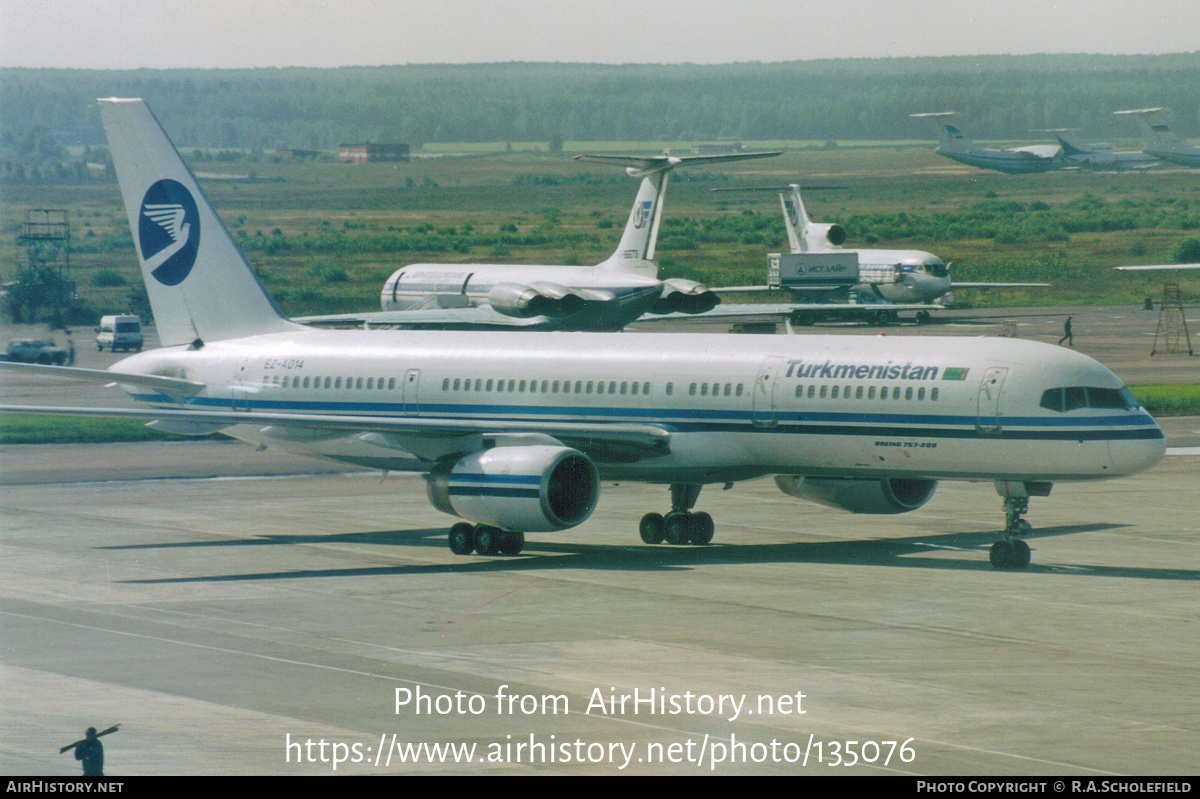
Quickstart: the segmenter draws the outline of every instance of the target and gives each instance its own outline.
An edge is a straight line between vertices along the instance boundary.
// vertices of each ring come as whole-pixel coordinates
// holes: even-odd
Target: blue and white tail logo
[[[634,227],[640,229],[645,223],[650,214],[652,203],[653,202],[649,200],[640,201],[635,204],[635,210]]]
[[[138,231],[139,248],[147,271],[159,282],[168,286],[175,286],[183,282],[193,268],[197,255],[200,236],[200,222],[196,204],[190,192],[179,182],[169,179],[163,179],[154,183],[145,194],[140,209]]]
[[[798,228],[800,225],[799,213],[795,203],[789,199],[784,199],[784,205],[788,223],[794,228]]]

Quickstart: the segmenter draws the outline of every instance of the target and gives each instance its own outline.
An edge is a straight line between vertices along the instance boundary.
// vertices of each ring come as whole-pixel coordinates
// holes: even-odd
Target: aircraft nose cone
[[[1117,474],[1125,475],[1138,473],[1149,469],[1159,462],[1166,454],[1165,439],[1156,423],[1151,420],[1150,424],[1154,437],[1150,438],[1124,439],[1110,440],[1109,445],[1110,458]]]

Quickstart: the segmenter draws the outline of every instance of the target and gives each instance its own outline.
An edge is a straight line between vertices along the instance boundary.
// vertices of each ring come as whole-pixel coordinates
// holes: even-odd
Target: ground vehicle
[[[16,362],[64,365],[68,359],[68,351],[56,345],[53,341],[32,339],[17,339],[9,342],[6,353],[6,360]]]
[[[97,334],[96,343],[98,351],[102,351],[106,347],[115,352],[121,350],[128,350],[141,351],[143,344],[142,328],[140,317],[136,315],[113,315],[102,317],[100,325],[96,330]]]

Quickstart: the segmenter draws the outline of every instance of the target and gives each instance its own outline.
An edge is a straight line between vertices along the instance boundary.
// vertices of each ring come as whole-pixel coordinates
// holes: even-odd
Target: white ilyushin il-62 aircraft
[[[952,282],[948,265],[935,254],[916,250],[842,248],[846,238],[845,228],[835,223],[815,223],[810,220],[802,200],[799,185],[794,183],[787,186],[719,189],[713,191],[778,191],[791,253],[838,253],[855,255],[858,266],[858,282],[852,286],[832,288],[823,282],[806,283],[803,279],[777,285],[718,288],[720,292],[745,292],[788,289],[799,302],[781,305],[725,305],[710,314],[716,316],[786,314],[796,324],[811,324],[822,319],[858,319],[881,324],[897,320],[899,311],[915,311],[917,322],[924,323],[930,320],[930,311],[942,309],[935,302],[954,289],[1025,288],[1045,288],[1047,283]],[[844,302],[848,295],[856,297],[857,302]]]
[[[1185,142],[1169,128],[1166,118],[1169,108],[1147,108],[1113,112],[1118,115],[1129,115],[1136,116],[1150,137],[1150,142],[1143,148],[1143,153],[1168,162],[1191,167],[1200,167],[1200,147]]]
[[[709,514],[692,510],[703,486],[773,475],[787,493],[857,513],[898,513],[918,509],[942,479],[993,481],[1004,500],[1007,526],[990,553],[997,567],[1021,567],[1029,562],[1027,507],[1030,496],[1046,496],[1054,482],[1112,478],[1148,469],[1165,454],[1162,431],[1109,369],[1077,352],[1040,343],[993,338],[466,332],[385,330],[326,330],[297,325],[278,312],[148,107],[138,99],[100,100],[102,117],[163,347],[125,358],[106,370],[8,365],[119,384],[142,406],[134,409],[19,407],[39,413],[146,418],[159,428],[194,434],[218,431],[251,443],[375,468],[425,472],[432,505],[463,520],[448,529],[454,553],[516,554],[528,533],[564,530],[586,521],[598,501],[601,479],[669,484],[672,511],[643,516],[639,533],[647,543],[700,544],[710,542],[715,527]]]
[[[1001,150],[977,145],[965,136],[959,128],[948,121],[956,112],[938,112],[932,113],[910,114],[914,118],[922,118],[934,123],[939,143],[936,153],[968,165],[1013,174],[1044,172],[1060,168],[1064,165],[1061,156],[1061,148],[1057,145],[1033,145]]]
[[[632,157],[601,155],[576,155],[577,160],[624,166],[629,175],[642,180],[626,226],[614,254],[596,266],[501,264],[408,264],[395,272],[386,280],[381,293],[382,311],[297,318],[298,322],[321,325],[340,324],[401,326],[408,328],[505,328],[616,331],[645,314],[702,313],[710,310],[721,301],[706,285],[680,278],[658,279],[654,255],[669,174],[675,167],[773,157],[782,153],[777,151],[712,155]]]

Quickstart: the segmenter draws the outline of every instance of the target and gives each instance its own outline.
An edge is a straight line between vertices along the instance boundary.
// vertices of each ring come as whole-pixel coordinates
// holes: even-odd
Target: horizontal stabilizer
[[[666,155],[645,157],[641,156],[600,155],[583,154],[575,156],[573,160],[627,167],[643,174],[695,164],[708,164],[766,158],[781,155],[782,151],[703,155],[672,156]]]
[[[294,317],[293,322],[320,327],[359,327],[365,329],[376,327],[394,327],[414,329],[472,329],[485,328],[512,329],[545,327],[549,319],[545,316],[536,316],[521,318],[502,314],[486,305],[458,308],[440,308],[370,312]]]
[[[172,395],[192,396],[199,393],[206,385],[180,378],[151,375],[122,373],[98,369],[5,362],[0,362],[0,369],[54,378],[138,386],[158,390]]]
[[[788,184],[786,185],[760,186],[748,187],[721,187],[711,188],[710,191],[715,192],[788,192],[794,187],[798,186],[798,184]],[[804,192],[835,190],[845,190],[849,186],[841,185],[821,185],[817,186],[805,186]]]

